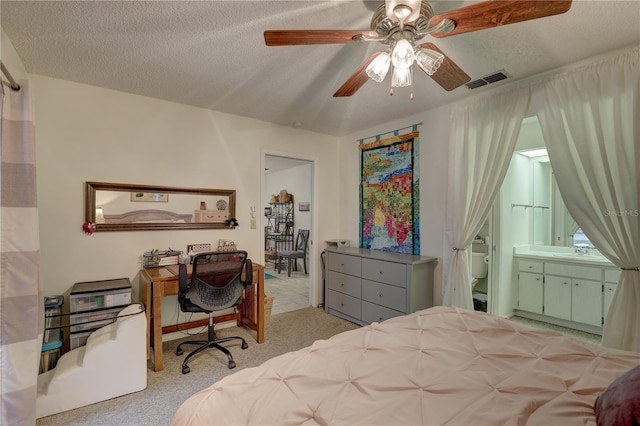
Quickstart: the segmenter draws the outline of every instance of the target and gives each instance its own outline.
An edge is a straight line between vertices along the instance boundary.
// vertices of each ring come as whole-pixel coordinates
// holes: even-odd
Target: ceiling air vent
[[[502,70],[497,72],[469,82],[465,84],[468,89],[474,89],[482,86],[500,81],[508,78],[508,76],[504,70]]]

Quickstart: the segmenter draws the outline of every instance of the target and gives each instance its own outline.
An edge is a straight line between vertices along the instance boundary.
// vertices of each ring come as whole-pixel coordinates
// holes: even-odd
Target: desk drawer
[[[361,278],[349,275],[348,275],[333,271],[328,271],[326,279],[327,284],[327,288],[355,297],[360,298],[361,296]]]
[[[361,307],[362,303],[360,299],[329,289],[327,292],[327,304],[329,308],[338,311],[356,319],[361,319]]]
[[[362,299],[372,303],[399,311],[406,312],[406,289],[386,284],[369,281],[363,281],[362,290]]]
[[[362,277],[366,279],[402,287],[406,287],[407,275],[407,268],[405,264],[392,262],[369,259],[362,259]]]
[[[362,263],[360,257],[330,252],[327,252],[327,269],[330,270],[350,275],[359,276],[361,275],[362,267]]]

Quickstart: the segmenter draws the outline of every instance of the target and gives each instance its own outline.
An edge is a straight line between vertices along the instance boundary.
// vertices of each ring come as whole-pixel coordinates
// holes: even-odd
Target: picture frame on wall
[[[299,205],[299,211],[304,212],[306,212],[310,211],[310,202],[300,202]]]
[[[169,193],[145,192],[131,192],[131,202],[168,202]]]
[[[264,215],[267,216],[267,217],[272,215],[272,207],[265,207],[264,210]]]

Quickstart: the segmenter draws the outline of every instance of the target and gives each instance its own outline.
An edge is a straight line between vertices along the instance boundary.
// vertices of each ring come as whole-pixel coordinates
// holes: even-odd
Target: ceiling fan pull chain
[[[391,88],[389,94],[391,96],[393,96],[394,92],[393,93],[393,88]]]

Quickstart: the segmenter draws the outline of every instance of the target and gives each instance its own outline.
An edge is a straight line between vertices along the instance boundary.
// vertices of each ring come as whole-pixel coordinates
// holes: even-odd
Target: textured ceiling
[[[414,73],[414,101],[409,100],[410,89],[396,89],[394,97],[389,96],[389,78],[382,83],[369,82],[351,98],[335,98],[331,96],[370,54],[381,49],[379,43],[283,47],[265,47],[262,31],[269,29],[348,29],[367,30],[373,12],[381,2],[361,1],[2,1],[1,23],[29,72],[254,118],[289,126],[298,121],[304,129],[332,135],[345,135],[390,120],[410,115],[481,92],[484,88],[471,91],[464,86],[447,93],[422,72]],[[440,39],[424,38],[434,43],[474,79],[504,68],[514,81],[617,49],[640,44],[640,1],[603,1],[575,0],[566,14]],[[432,4],[436,14],[476,2],[434,0]]]

